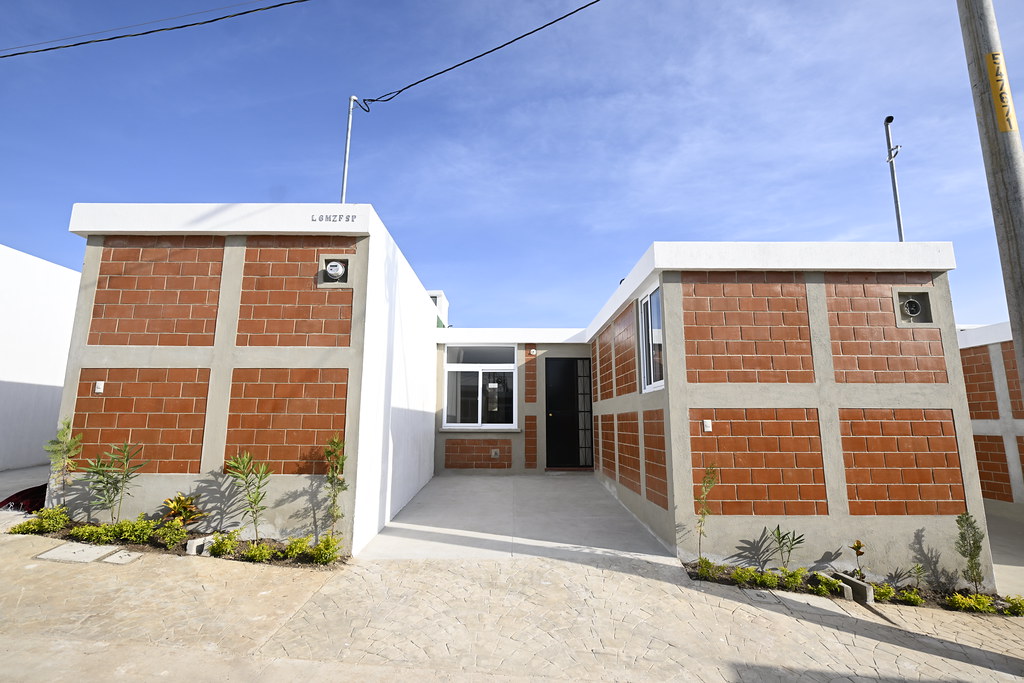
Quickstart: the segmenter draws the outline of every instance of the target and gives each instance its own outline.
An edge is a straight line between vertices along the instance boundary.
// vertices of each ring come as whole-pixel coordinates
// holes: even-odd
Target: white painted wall
[[[80,276],[77,272],[10,248],[0,245],[0,315],[4,321],[5,333],[0,341],[0,436],[0,471],[48,463],[48,459],[42,447],[54,434],[59,418],[58,414],[76,304]]]
[[[437,321],[437,309],[397,245],[382,225],[371,226],[366,314],[355,482],[355,503],[352,551],[355,555],[393,518],[432,477],[436,382],[436,348],[434,337]],[[370,221],[379,221],[374,214]]]

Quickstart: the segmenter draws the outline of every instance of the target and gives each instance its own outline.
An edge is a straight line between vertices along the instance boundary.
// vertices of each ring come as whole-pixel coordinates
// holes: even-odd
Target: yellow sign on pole
[[[1002,53],[995,52],[988,55],[987,65],[998,127],[1000,132],[1009,132],[1017,130],[1018,126],[1007,74]]]

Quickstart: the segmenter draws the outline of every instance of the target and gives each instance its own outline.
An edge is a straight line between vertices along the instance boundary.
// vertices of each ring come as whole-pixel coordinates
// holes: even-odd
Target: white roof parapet
[[[437,341],[442,344],[493,344],[534,343],[543,344],[566,343],[586,343],[585,330],[577,328],[438,328]]]
[[[592,338],[604,324],[655,273],[663,271],[856,271],[947,271],[955,268],[954,251],[951,242],[683,242],[654,242],[615,291],[586,329],[587,339]]]
[[[223,204],[159,203],[133,204],[79,204],[73,206],[69,231],[82,236],[96,234],[117,235],[157,233],[163,235],[307,234],[368,235],[384,228],[372,205],[327,203],[261,204],[227,203]]]
[[[968,348],[980,346],[985,346],[996,343],[1001,343],[1012,339],[1010,323],[1008,321],[989,325],[958,328],[957,333],[959,348]]]

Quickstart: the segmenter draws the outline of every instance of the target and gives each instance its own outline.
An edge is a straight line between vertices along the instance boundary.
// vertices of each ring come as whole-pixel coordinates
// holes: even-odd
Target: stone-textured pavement
[[[333,571],[256,566],[207,558],[147,554],[129,565],[60,563],[35,558],[59,542],[46,538],[0,535],[0,652],[6,681],[144,679],[184,675],[193,680],[268,681],[350,677],[362,680],[523,680],[532,679],[754,681],[1006,681],[1024,677],[1024,619],[973,616],[936,610],[879,605],[870,610],[856,604],[781,593],[761,603],[753,593],[690,581],[680,566],[634,558],[580,554],[576,560],[541,557],[504,559],[357,560]]]

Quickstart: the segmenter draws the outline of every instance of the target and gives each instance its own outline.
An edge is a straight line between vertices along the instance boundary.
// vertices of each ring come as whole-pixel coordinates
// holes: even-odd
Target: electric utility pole
[[[990,197],[1019,376],[1024,372],[1024,154],[993,7],[992,0],[957,0]]]

